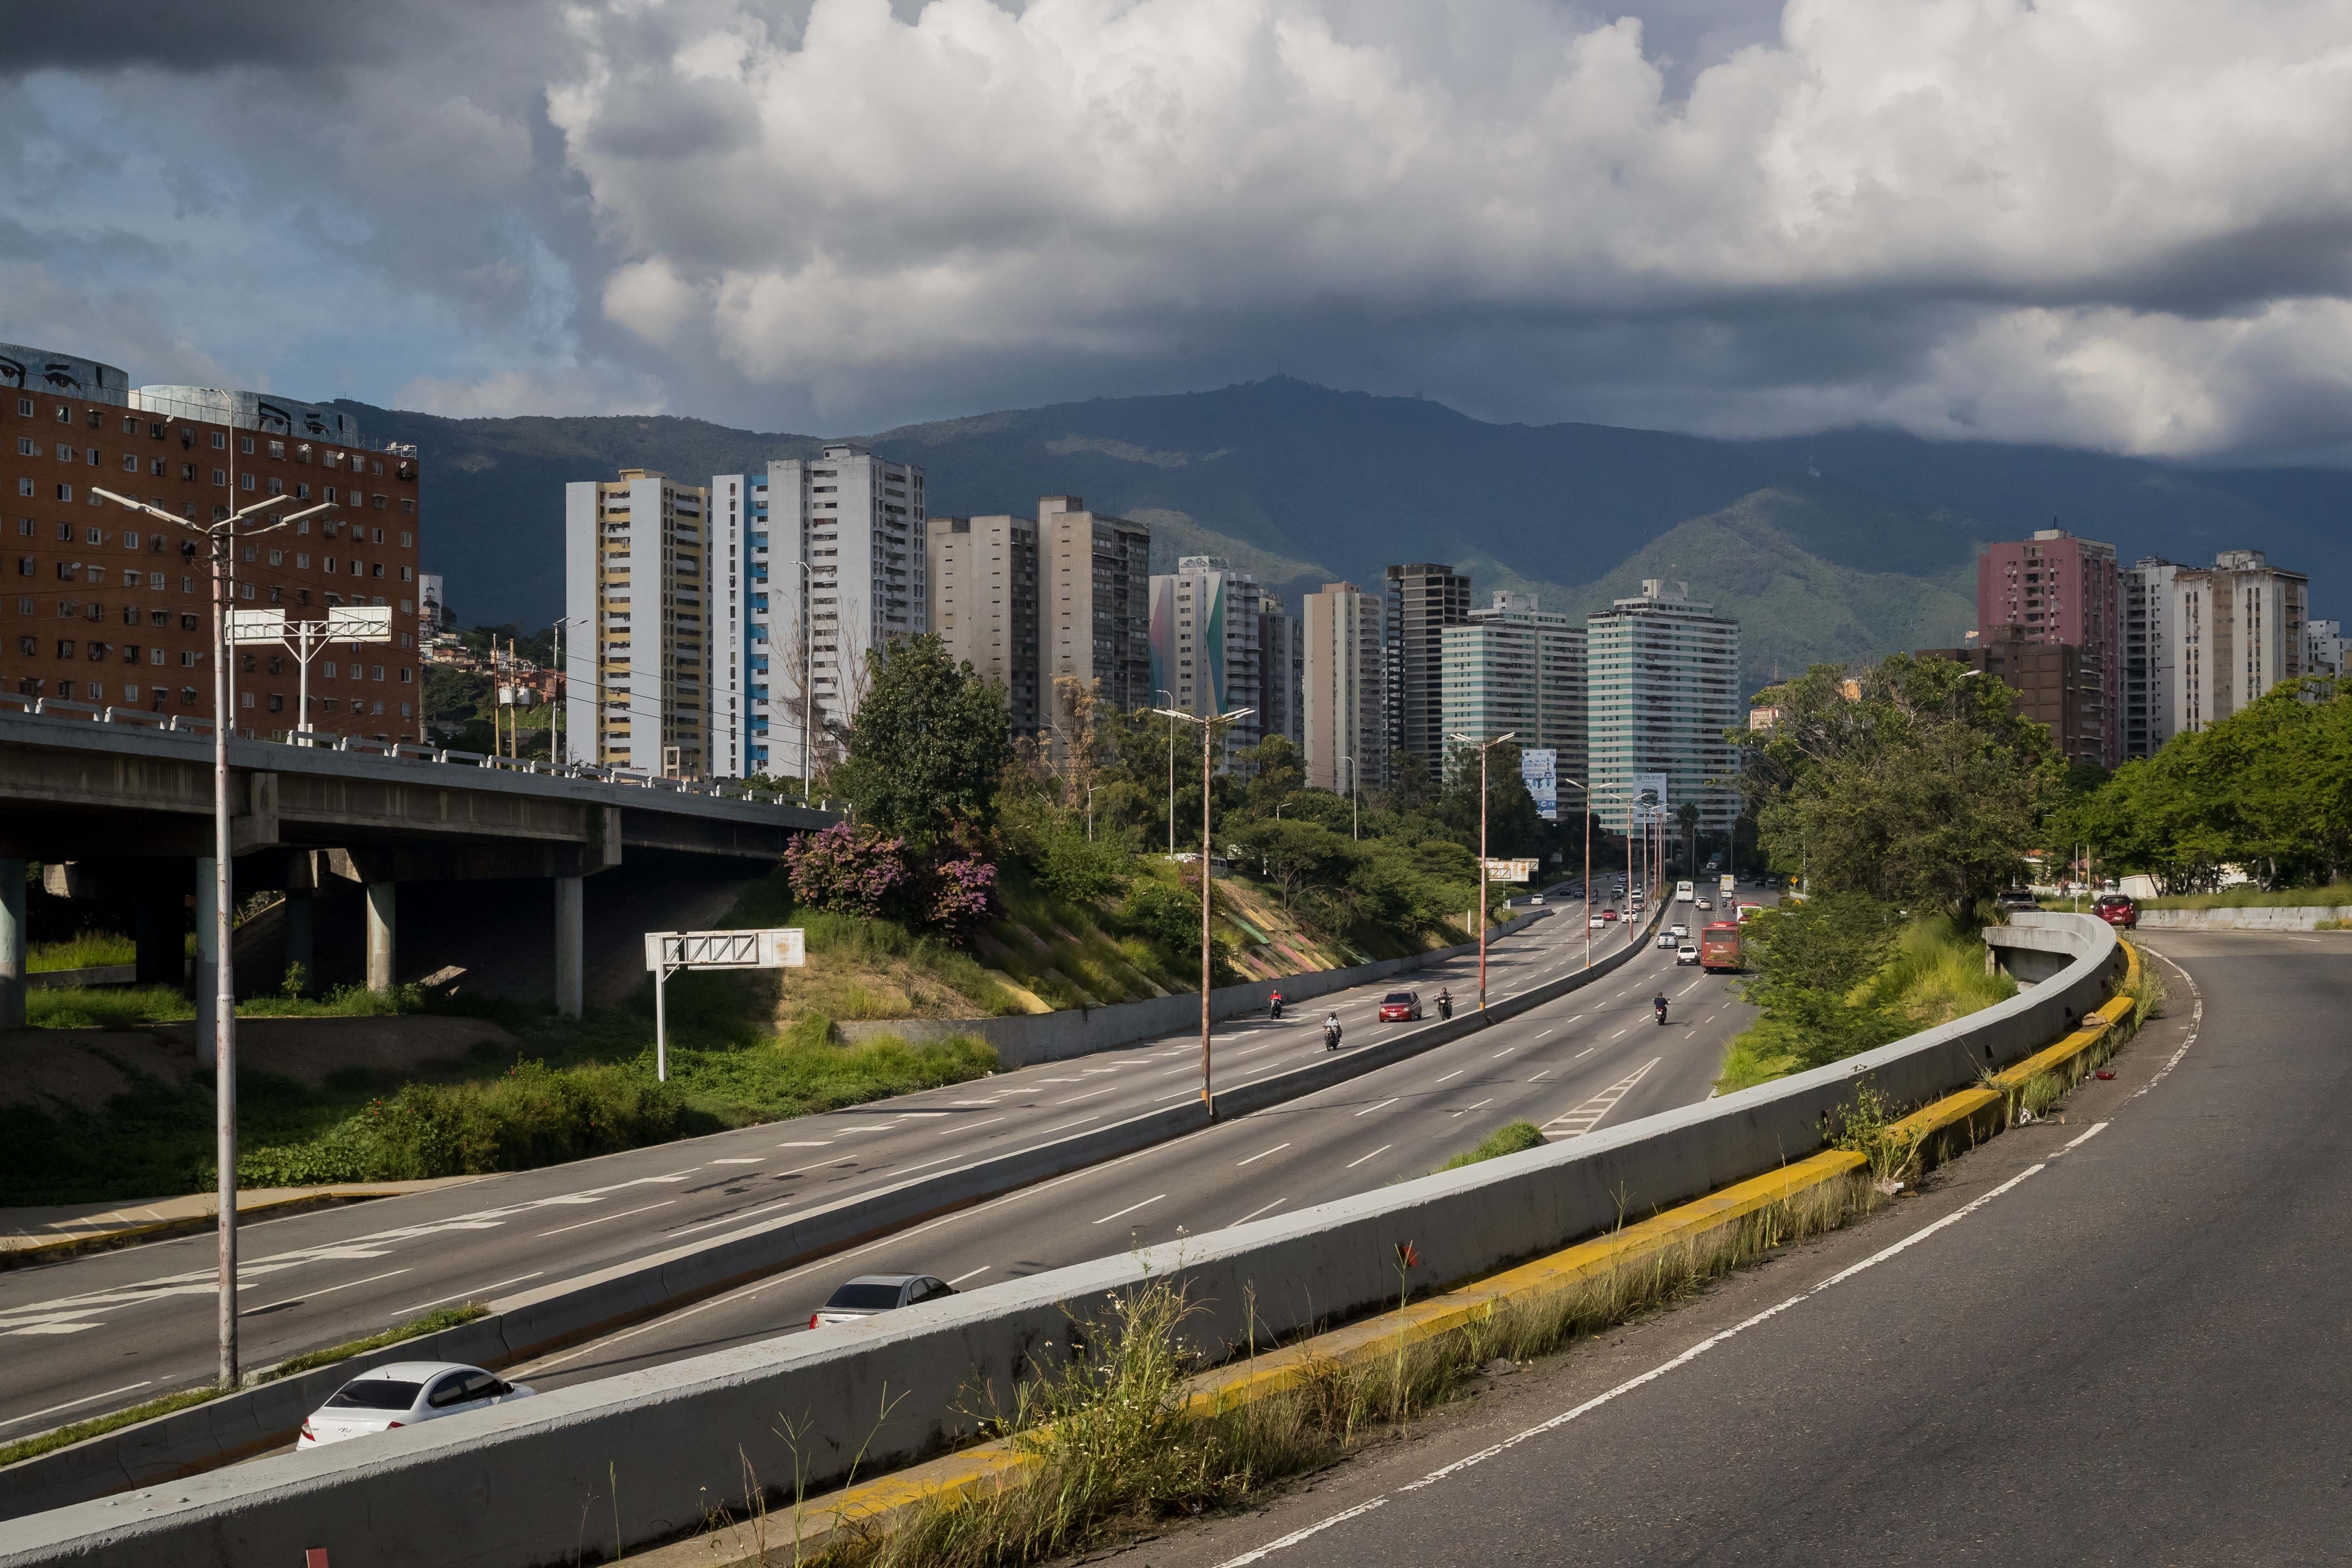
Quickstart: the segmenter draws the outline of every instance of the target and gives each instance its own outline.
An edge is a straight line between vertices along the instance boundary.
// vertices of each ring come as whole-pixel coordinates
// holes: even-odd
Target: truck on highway
[[[1741,939],[1738,922],[1732,921],[1713,922],[1702,930],[1699,944],[1699,964],[1706,973],[1736,973],[1741,970]]]
[[[1719,891],[1727,901],[1736,892],[1737,887],[1737,878],[1733,873],[1726,872],[1719,877]]]

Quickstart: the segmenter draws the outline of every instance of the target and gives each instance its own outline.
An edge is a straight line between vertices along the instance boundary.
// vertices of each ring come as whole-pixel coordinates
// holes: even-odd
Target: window
[[[298,569],[308,569],[310,563],[310,557],[305,552],[297,552],[295,559],[295,563]]]
[[[283,551],[273,549],[268,552],[268,564],[278,566],[282,564]]]
[[[404,564],[400,569],[400,580],[404,582],[409,582],[414,580],[414,568]]]
[[[373,679],[380,683],[384,679],[384,667],[375,665],[373,668]]]
[[[27,457],[38,457],[40,449],[38,444],[31,438],[19,437],[17,443],[18,455]]]
[[[210,442],[213,448],[218,450],[225,450],[226,447],[226,432],[216,430],[210,433]]]
[[[149,652],[149,661],[151,665],[159,666],[166,664],[166,650],[161,647],[150,647]]]
[[[73,639],[58,639],[57,643],[57,658],[61,660],[70,659],[75,657],[76,645]]]
[[[56,460],[68,464],[74,461],[74,447],[68,444],[59,442],[55,448]]]
[[[253,437],[247,436],[240,438],[239,450],[246,455],[252,455],[256,453],[256,441]]]
[[[70,502],[73,499],[73,488],[68,484],[60,484],[56,487],[56,499],[60,501]]]
[[[226,470],[214,468],[211,471],[211,483],[216,487],[226,487],[228,482]]]
[[[37,655],[38,642],[36,637],[20,636],[17,639],[19,654],[26,657],[33,657]]]
[[[22,497],[32,497],[37,493],[35,480],[28,477],[19,478],[17,484],[17,494]]]
[[[180,699],[183,706],[194,708],[197,701],[197,689],[193,686],[185,686],[181,689]],[[194,659],[190,658],[183,661],[192,663]]]
[[[284,698],[282,694],[273,693],[268,696],[268,710],[273,713],[284,711]]]
[[[24,576],[31,576],[36,574],[36,558],[31,556],[23,556],[18,559],[18,574]]]
[[[257,488],[257,476],[248,471],[240,476],[240,488],[247,492],[254,491]]]
[[[183,650],[180,655],[180,663],[183,668],[194,668],[197,663],[197,654],[191,650]]]
[[[384,532],[383,529],[377,528],[372,531],[371,542],[380,545],[384,542]],[[379,497],[376,503],[381,506],[383,498]]]
[[[89,447],[86,454],[86,461],[88,466],[96,467],[101,466],[102,459],[100,449],[96,447]]]
[[[409,667],[401,667],[399,670],[399,680],[403,683],[411,683],[413,679],[413,669]]]
[[[283,458],[286,455],[285,444],[282,440],[273,439],[268,444],[268,455],[274,458]]]
[[[255,694],[250,691],[246,691],[240,694],[240,706],[245,709],[253,709],[256,705]]]
[[[20,416],[30,417],[34,416],[35,410],[33,401],[28,398],[19,398],[17,402],[17,413]]]
[[[372,498],[370,504],[373,510],[384,510],[387,505],[387,496],[382,493],[374,493]],[[381,531],[378,531],[377,537],[379,543],[381,541]],[[93,460],[95,460],[95,449],[93,449]]]
[[[142,662],[142,652],[139,645],[124,645],[123,663],[135,665]]]

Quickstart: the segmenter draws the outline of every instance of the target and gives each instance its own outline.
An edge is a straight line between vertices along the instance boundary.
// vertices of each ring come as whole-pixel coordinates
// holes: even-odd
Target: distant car
[[[1604,909],[1599,918],[1606,922],[1613,922],[1618,919],[1617,911],[1613,909]]]
[[[1588,921],[1589,929],[1600,929],[1609,923],[1607,916],[1601,913],[1597,913],[1591,916]]]
[[[348,1382],[302,1424],[297,1447],[308,1448],[489,1407],[535,1394],[531,1387],[508,1384],[486,1370],[460,1363],[412,1362],[390,1363],[372,1369]]]
[[[2109,893],[2097,897],[2092,911],[2112,926],[2126,929],[2137,929],[2137,904],[2130,896],[2120,893]]]
[[[1696,945],[1685,942],[1676,949],[1676,963],[1678,966],[1688,965],[1697,965],[1700,962],[1700,952]]]
[[[1709,899],[1702,897],[1696,900],[1696,909],[1702,910],[1712,910],[1714,904]]]
[[[2003,889],[1998,896],[1996,902],[1999,909],[2023,910],[2040,909],[2038,898],[2030,888],[2016,887]]]
[[[1528,901],[1532,906],[1543,906],[1546,902],[1546,896],[1538,894],[1531,897]]]
[[[956,1294],[950,1286],[933,1277],[909,1274],[859,1275],[839,1287],[823,1306],[811,1315],[810,1328],[852,1321],[891,1310]]]
[[[1666,934],[1677,940],[1686,938],[1691,934],[1687,923],[1677,921],[1668,926]]]
[[[1661,950],[1673,950],[1677,946],[1678,938],[1671,932],[1662,932],[1658,938],[1655,945]]]
[[[1385,994],[1380,1005],[1378,1016],[1380,1022],[1420,1021],[1423,1016],[1423,1005],[1416,992],[1398,991]]]

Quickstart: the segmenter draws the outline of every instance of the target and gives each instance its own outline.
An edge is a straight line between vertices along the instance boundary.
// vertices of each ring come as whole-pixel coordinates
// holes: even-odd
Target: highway
[[[537,1288],[943,1167],[1065,1137],[1198,1092],[1198,1036],[1179,1036],[819,1116],[759,1126],[415,1194],[252,1224],[245,1227],[240,1279],[242,1359],[249,1368],[379,1331],[435,1306]],[[0,1356],[0,1439],[11,1439],[210,1380],[215,1359],[210,1233],[0,1275],[0,1334],[23,1352]],[[1276,1026],[1261,1017],[1232,1020],[1214,1034],[1215,1079],[1224,1089],[1319,1058],[1322,1013],[1339,1011],[1350,1048],[1412,1026],[1376,1023],[1378,996],[1396,986],[1475,997],[1475,956],[1315,1002]],[[1490,994],[1505,995],[1581,967],[1584,935],[1570,914],[1489,945]],[[1458,1042],[1415,1061],[1460,1060],[1466,1077],[1476,1042]],[[1126,1238],[1088,1226],[1078,1257]]]
[[[860,1273],[924,1272],[972,1292],[994,1283],[1355,1194],[1428,1173],[1513,1119],[1531,1120],[1558,1140],[1707,1098],[1728,1041],[1754,1015],[1736,995],[1733,980],[1675,965],[1673,953],[1650,948],[1609,979],[1450,1045],[1296,1100],[987,1202],[510,1370],[509,1375],[545,1389],[798,1331],[839,1283]],[[1255,1026],[1266,1051],[1299,1031]],[[1670,997],[1669,1025],[1655,1024],[1650,1000],[1662,990]]]
[[[1418,1568],[1428,1563],[2094,1564],[2342,1563],[2351,1536],[2352,1358],[2344,1352],[2352,1254],[2342,1243],[2352,1207],[2351,933],[2160,932],[2147,937],[2173,993],[2171,1008],[2045,1122],[2015,1129],[1932,1174],[1923,1194],[1719,1284],[1695,1300],[1483,1384],[1412,1431],[1255,1509],[1163,1533],[1109,1555],[1139,1568]]]

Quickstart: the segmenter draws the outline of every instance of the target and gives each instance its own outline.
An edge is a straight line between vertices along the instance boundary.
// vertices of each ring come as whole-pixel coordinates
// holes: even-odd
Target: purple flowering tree
[[[808,906],[868,919],[879,917],[898,899],[909,879],[903,839],[885,836],[871,828],[838,823],[819,832],[802,836],[786,852],[785,860],[794,898]]]
[[[938,862],[930,875],[926,921],[951,942],[962,943],[994,910],[997,868],[975,856],[968,855]]]

